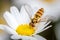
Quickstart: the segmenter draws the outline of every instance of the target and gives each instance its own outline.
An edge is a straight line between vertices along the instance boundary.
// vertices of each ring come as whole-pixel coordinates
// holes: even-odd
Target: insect
[[[42,14],[43,16],[44,10],[43,8],[42,8],[38,10],[35,14],[33,18],[32,18],[30,23],[29,23],[32,27],[36,26],[34,25],[39,22],[41,18]]]

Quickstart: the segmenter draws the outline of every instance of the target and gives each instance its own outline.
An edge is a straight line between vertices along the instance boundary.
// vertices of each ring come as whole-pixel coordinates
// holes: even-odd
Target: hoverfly
[[[32,18],[30,23],[29,24],[34,27],[36,23],[40,23],[38,22],[40,21],[42,16],[44,12],[44,9],[42,8],[38,10],[35,14],[33,18]]]

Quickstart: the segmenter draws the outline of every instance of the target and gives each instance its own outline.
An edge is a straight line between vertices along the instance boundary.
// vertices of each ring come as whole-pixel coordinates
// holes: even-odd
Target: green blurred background
[[[10,1],[8,0],[0,0],[0,24],[6,24],[6,22],[4,21],[2,16],[5,11],[8,10],[9,10],[10,5]]]
[[[7,10],[9,10],[10,5],[10,1],[8,0],[0,0],[0,24],[6,24],[6,23],[3,17],[3,13]],[[1,30],[0,29],[0,34],[3,33],[5,33],[5,31]]]

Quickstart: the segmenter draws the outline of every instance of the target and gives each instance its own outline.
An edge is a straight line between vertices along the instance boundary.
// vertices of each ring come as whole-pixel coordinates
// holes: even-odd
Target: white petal
[[[43,37],[38,35],[34,35],[34,37],[38,40],[48,40]]]
[[[28,5],[24,5],[24,6],[30,17],[31,19],[32,15],[34,15],[33,10],[29,5]]]
[[[29,36],[25,36],[17,35],[13,35],[12,34],[11,39],[18,39],[29,40],[38,40],[36,38]]]
[[[20,11],[20,14],[17,8],[13,6],[13,7],[10,8],[11,13],[13,14],[19,23],[19,24],[28,23],[30,22],[30,20],[29,16],[26,11],[23,5]]]
[[[45,22],[41,22],[41,23],[37,25],[37,29],[35,33],[36,34],[42,32],[42,29],[43,31],[45,27],[51,23],[51,21],[47,22],[49,23]],[[49,26],[48,28],[50,28]]]
[[[5,31],[10,34],[18,34],[15,32],[16,31],[11,28],[5,25],[0,24],[0,29]]]
[[[53,26],[51,25],[41,30],[41,32],[42,32],[50,28],[51,27]]]
[[[7,11],[6,11],[3,16],[4,16],[5,19],[9,26],[13,28],[13,29],[17,29],[15,28],[19,25],[18,24],[16,20],[13,16],[14,15],[12,15]]]
[[[20,25],[22,21],[21,18],[19,10],[14,6],[13,5],[10,9],[10,11],[12,14],[17,20]],[[22,12],[23,12],[23,11],[22,10]]]
[[[13,35],[12,34],[11,39],[22,39],[17,35]]]
[[[22,23],[29,23],[30,21],[30,20],[29,16],[24,7],[25,6],[22,6],[20,11],[21,19],[22,19]]]
[[[38,29],[33,35],[37,35],[36,34],[44,31],[50,28],[51,27],[53,26],[51,25],[39,31]]]

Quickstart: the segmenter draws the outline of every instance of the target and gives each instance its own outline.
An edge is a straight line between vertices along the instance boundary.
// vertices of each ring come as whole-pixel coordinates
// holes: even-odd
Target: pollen
[[[16,30],[16,31],[18,34],[19,35],[29,36],[33,34],[35,31],[34,27],[33,27],[28,24],[22,24],[18,26]]]

